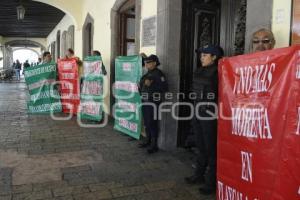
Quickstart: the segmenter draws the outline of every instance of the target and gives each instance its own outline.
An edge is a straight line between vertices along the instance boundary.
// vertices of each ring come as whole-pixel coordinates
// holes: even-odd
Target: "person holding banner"
[[[167,90],[167,84],[166,79],[164,74],[161,70],[157,68],[160,64],[158,57],[155,55],[151,55],[145,59],[145,65],[148,71],[141,79],[140,84],[140,88],[142,100],[142,111],[143,115],[146,134],[146,141],[138,146],[141,148],[147,148],[148,146],[147,152],[150,154],[154,153],[158,151],[157,141],[158,137],[158,112],[159,105],[162,101],[162,96]],[[158,96],[158,98],[155,97]]]
[[[43,53],[43,60],[42,64],[46,64],[51,62],[52,61],[52,57],[50,52],[47,51]]]
[[[264,29],[260,29],[253,33],[252,38],[252,52],[257,52],[261,51],[270,50],[274,48],[276,42],[274,36],[274,35],[271,30],[266,29],[262,28]]]
[[[105,77],[107,74],[107,72],[104,64],[102,62],[102,68],[101,66],[102,72],[102,73]],[[98,50],[94,50],[92,54],[92,56],[101,56],[101,54]]]
[[[75,58],[77,60],[77,64],[79,68],[79,75],[82,75],[83,72],[82,67],[83,63],[80,59],[80,58],[75,56],[74,54],[74,50],[70,48],[67,50],[66,57],[68,59]]]
[[[67,51],[66,55],[66,59],[70,59],[75,58],[76,60],[76,61],[78,68],[78,79],[80,84],[80,88],[82,88],[82,83],[83,67],[83,63],[80,59],[79,57],[75,56],[74,51],[73,49],[69,48]]]
[[[197,68],[194,73],[193,78],[192,89],[197,98],[194,103],[198,115],[194,116],[192,123],[192,131],[196,137],[196,143],[199,150],[195,174],[190,177],[186,177],[185,180],[188,184],[205,184],[199,189],[202,194],[208,195],[214,193],[216,186],[216,163],[217,141],[217,116],[216,116],[218,88],[218,61],[223,55],[223,50],[217,46],[210,45],[197,49],[196,52],[199,56],[202,66]],[[205,172],[207,176],[205,177]]]

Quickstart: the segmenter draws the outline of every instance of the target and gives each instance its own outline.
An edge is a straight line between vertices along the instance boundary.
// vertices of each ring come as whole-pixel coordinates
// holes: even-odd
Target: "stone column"
[[[4,46],[3,57],[3,68],[6,69],[11,68],[13,63],[13,52],[11,47],[6,46],[5,48]]]
[[[162,64],[160,67],[165,74],[169,85],[169,92],[176,96],[180,89],[180,54],[181,32],[182,1],[183,0],[158,0],[157,27],[157,54],[160,59]],[[161,122],[160,123],[160,127],[159,148],[166,150],[171,150],[177,148],[178,121],[173,118],[170,112],[166,113],[163,113]],[[176,97],[174,97],[173,100],[168,101],[174,103],[178,101]],[[178,106],[175,113],[178,113]],[[167,106],[169,107],[164,108],[171,108],[171,106]]]

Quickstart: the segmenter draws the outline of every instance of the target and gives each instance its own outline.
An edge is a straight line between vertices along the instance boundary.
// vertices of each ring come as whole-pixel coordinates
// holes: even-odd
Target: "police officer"
[[[157,113],[159,105],[162,101],[163,95],[167,90],[167,84],[165,76],[161,70],[157,68],[160,64],[158,57],[155,55],[151,55],[144,59],[145,65],[148,71],[141,79],[140,84],[140,90],[143,104],[142,109],[146,134],[146,141],[139,145],[140,148],[147,148],[148,146],[147,152],[150,154],[154,153],[158,151],[157,141],[158,137],[158,117]]]
[[[199,150],[195,174],[193,176],[185,178],[185,181],[189,184],[204,184],[200,189],[200,193],[205,194],[211,194],[215,192],[216,184],[216,162],[217,140],[217,116],[211,113],[216,113],[218,98],[217,100],[218,88],[218,59],[223,56],[223,51],[220,47],[209,45],[196,50],[198,56],[201,61],[201,66],[196,69],[193,76],[193,81],[192,88],[193,92],[197,97],[195,101],[195,108],[199,109],[195,111],[200,115],[194,117],[192,124],[192,129],[196,137],[196,143]],[[204,177],[205,173],[207,177]]]

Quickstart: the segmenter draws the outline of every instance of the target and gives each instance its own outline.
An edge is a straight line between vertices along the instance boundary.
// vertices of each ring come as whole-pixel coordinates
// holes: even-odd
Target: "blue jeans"
[[[15,69],[16,76],[17,80],[20,80],[20,69]]]

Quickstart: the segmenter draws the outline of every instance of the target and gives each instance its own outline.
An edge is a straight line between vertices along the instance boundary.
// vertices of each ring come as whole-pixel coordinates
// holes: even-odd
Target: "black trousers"
[[[217,147],[217,119],[207,120],[197,119],[195,116],[192,122],[192,129],[196,137],[196,143],[198,150],[199,148],[199,153],[197,159],[197,165],[195,174],[198,176],[202,176],[205,177],[205,182],[208,187],[214,188],[216,185],[216,169]],[[200,116],[208,116],[205,112],[200,112]]]
[[[158,138],[158,122],[157,115],[158,105],[154,104],[156,105],[144,105],[142,106],[142,110],[144,122],[146,134],[148,139],[153,138]],[[152,106],[156,106],[156,108],[154,107]]]

